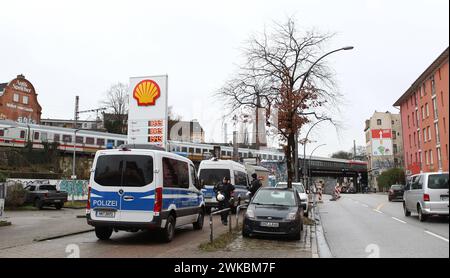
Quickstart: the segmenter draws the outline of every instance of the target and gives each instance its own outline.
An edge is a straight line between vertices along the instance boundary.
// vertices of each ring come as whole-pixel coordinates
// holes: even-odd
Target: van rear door
[[[427,188],[427,192],[430,197],[430,208],[432,211],[447,212],[448,214],[449,208],[449,173],[440,173],[438,174],[429,174],[428,177]]]
[[[153,211],[155,191],[154,168],[153,156],[148,154],[123,154],[119,153],[115,154],[102,155],[97,158],[94,175],[94,180],[91,192],[91,203],[94,211],[104,211],[106,212],[93,213],[92,219],[97,220],[103,220],[109,216],[109,221],[113,220],[124,222],[149,222],[153,220]],[[115,212],[114,216],[107,213],[108,209]]]

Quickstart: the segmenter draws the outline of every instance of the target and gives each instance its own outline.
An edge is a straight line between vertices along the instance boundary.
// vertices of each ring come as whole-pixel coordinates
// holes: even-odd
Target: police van
[[[216,199],[216,195],[214,191],[214,186],[223,180],[224,176],[230,178],[230,182],[236,188],[232,196],[234,201],[231,205],[231,210],[235,211],[236,207],[247,200],[248,198],[249,179],[247,173],[246,168],[241,164],[231,160],[222,160],[215,158],[211,158],[213,159],[201,161],[199,167],[199,180],[203,187],[202,192],[204,196],[207,211],[209,211],[213,208],[218,206],[218,202]]]
[[[170,242],[174,235],[175,228],[185,225],[192,224],[194,229],[198,230],[202,229],[203,225],[205,206],[203,198],[196,175],[194,164],[189,159],[156,148],[136,149],[124,147],[118,149],[98,151],[95,156],[90,177],[87,208],[86,212],[88,224],[94,226],[96,235],[101,240],[108,240],[114,231],[124,230],[134,232],[141,230],[157,230],[164,241]]]

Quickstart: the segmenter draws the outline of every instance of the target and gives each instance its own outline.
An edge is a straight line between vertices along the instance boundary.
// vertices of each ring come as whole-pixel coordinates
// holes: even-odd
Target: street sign
[[[390,129],[373,129],[372,131],[371,129],[372,143],[372,155],[375,156],[392,155],[393,153],[392,134],[392,130]]]

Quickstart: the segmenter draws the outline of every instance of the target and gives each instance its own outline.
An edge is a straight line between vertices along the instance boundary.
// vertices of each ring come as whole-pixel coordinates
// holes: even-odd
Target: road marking
[[[381,211],[377,209],[373,209],[374,211],[378,213],[383,214],[383,212],[381,212]]]
[[[393,219],[404,224],[408,223],[404,221],[395,217],[392,217],[392,219]]]
[[[364,204],[361,205],[367,208],[370,207],[368,205]]]
[[[448,243],[449,241],[450,240],[446,238],[436,234],[429,231],[425,231],[425,233],[426,233],[433,236],[445,241]]]
[[[380,210],[385,204],[386,203],[381,203],[381,204],[377,206],[376,210]]]

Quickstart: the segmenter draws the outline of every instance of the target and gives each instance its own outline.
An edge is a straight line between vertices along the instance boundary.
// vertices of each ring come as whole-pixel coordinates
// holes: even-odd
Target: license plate
[[[441,196],[441,200],[444,201],[449,201],[449,196]]]
[[[273,222],[260,222],[260,226],[267,227],[279,227],[279,223]]]
[[[97,217],[110,218],[114,218],[115,216],[115,212],[113,211],[105,211],[99,210],[101,211],[96,211],[96,215]]]

